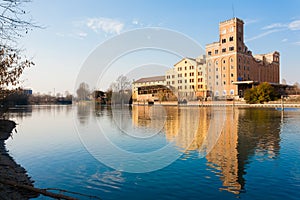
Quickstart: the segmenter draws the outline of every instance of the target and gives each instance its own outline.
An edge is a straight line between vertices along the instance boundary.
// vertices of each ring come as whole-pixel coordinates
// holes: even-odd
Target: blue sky
[[[26,70],[23,76],[24,86],[32,89],[36,92],[47,93],[55,91],[63,93],[67,90],[73,92],[77,76],[84,62],[93,50],[103,42],[125,32],[138,28],[153,27],[162,27],[180,32],[195,40],[204,47],[208,43],[218,41],[218,26],[219,22],[232,18],[234,9],[234,16],[245,21],[245,36],[246,44],[254,54],[267,53],[276,50],[281,53],[281,79],[285,78],[289,84],[300,82],[300,66],[297,58],[300,52],[300,1],[296,0],[292,1],[254,0],[250,1],[232,0],[227,1],[215,0],[206,1],[186,0],[132,0],[122,1],[108,0],[104,1],[98,0],[74,0],[70,1],[64,0],[34,0],[25,6],[26,10],[30,11],[30,16],[37,22],[45,27],[44,29],[36,29],[29,33],[20,40],[21,44],[26,50],[27,57],[32,57],[37,65]],[[170,59],[170,67],[177,62]]]

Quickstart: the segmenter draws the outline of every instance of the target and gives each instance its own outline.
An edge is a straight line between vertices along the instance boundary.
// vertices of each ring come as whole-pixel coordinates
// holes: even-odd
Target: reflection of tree
[[[90,105],[85,103],[79,103],[77,106],[77,117],[80,123],[81,124],[85,125],[84,124],[88,123],[89,119],[90,119],[90,115],[91,109]]]
[[[264,110],[260,109],[258,110],[250,109],[245,110],[241,110],[239,120],[239,134],[238,143],[237,150],[238,148],[239,174],[239,182],[244,186],[245,181],[243,177],[245,173],[245,166],[249,161],[250,157],[258,153],[260,154],[256,156],[266,156],[270,159],[276,159],[278,156],[280,148],[280,135],[281,117],[281,113],[276,111],[270,110]]]
[[[224,187],[222,190],[226,190],[233,193],[238,194],[240,191],[245,189],[245,179],[244,177],[246,164],[249,164],[250,157],[258,153],[262,157],[266,156],[271,159],[276,159],[278,156],[280,145],[279,146],[280,138],[280,113],[274,110],[250,109],[236,109],[231,115],[227,115],[225,126],[217,144],[211,152],[207,155],[208,165],[213,169],[216,174],[221,175],[221,179]]]

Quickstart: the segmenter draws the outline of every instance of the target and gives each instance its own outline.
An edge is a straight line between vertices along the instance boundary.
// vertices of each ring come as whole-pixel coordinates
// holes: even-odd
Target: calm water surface
[[[24,167],[35,182],[35,186],[41,188],[59,188],[98,196],[104,199],[247,199],[300,199],[300,110],[290,110],[283,113],[272,109],[256,109],[220,108],[225,110],[221,120],[215,117],[217,111],[210,108],[145,107],[119,108],[96,107],[87,105],[74,105],[72,106],[36,106],[12,110],[10,116],[18,123],[17,132],[7,142],[7,148],[16,161]],[[113,163],[123,159],[112,155],[104,142],[96,139],[95,135],[99,130],[99,126],[111,143],[126,151],[134,153],[144,153],[156,151],[169,144],[172,151],[181,155],[177,160],[163,168],[152,172],[140,173],[129,173],[109,167],[95,159],[104,156]],[[92,151],[96,143],[99,151],[95,151],[92,156],[88,150]],[[221,128],[215,124],[222,124]],[[212,135],[207,134],[209,129]]]

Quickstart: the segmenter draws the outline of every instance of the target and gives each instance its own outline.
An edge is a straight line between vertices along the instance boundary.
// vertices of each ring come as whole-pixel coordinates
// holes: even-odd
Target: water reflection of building
[[[237,150],[238,142],[238,125],[237,127],[238,119],[238,110],[229,110],[229,108],[226,112],[226,116],[224,126],[217,142],[210,152],[207,154],[206,158],[208,162],[208,166],[217,174],[219,174],[221,179],[223,183],[223,187],[222,190],[226,190],[234,193],[238,193],[243,187],[239,181],[238,172],[239,168],[238,163],[239,165],[238,158],[238,148]]]
[[[167,140],[174,143],[181,150],[186,154],[190,154],[192,151],[203,152],[208,151],[206,156],[208,169],[220,177],[222,184],[220,190],[224,190],[236,194],[238,194],[245,189],[245,179],[244,174],[246,174],[247,166],[250,162],[251,157],[255,156],[255,159],[277,159],[280,147],[280,135],[281,113],[274,110],[225,108],[224,113],[221,117],[225,117],[221,129],[215,126],[215,124],[222,123],[222,119],[216,119],[216,112],[221,111],[210,108],[174,107],[164,107],[166,118],[164,125],[165,135]],[[153,107],[136,106],[133,110],[133,121],[137,126],[141,126],[144,119],[150,121],[153,119],[150,114]],[[211,144],[214,147],[210,148]],[[154,122],[153,126],[156,126]]]

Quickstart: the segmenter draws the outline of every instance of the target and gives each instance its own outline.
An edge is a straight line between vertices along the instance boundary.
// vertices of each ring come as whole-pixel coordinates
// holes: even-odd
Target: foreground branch
[[[17,182],[6,180],[0,180],[0,183],[12,186],[12,187],[16,187],[22,189],[28,190],[35,193],[44,195],[45,196],[57,199],[74,200],[76,200],[76,198],[70,197],[62,194],[58,194],[50,192],[49,192],[45,189],[41,189],[35,188],[31,186],[17,183]]]

